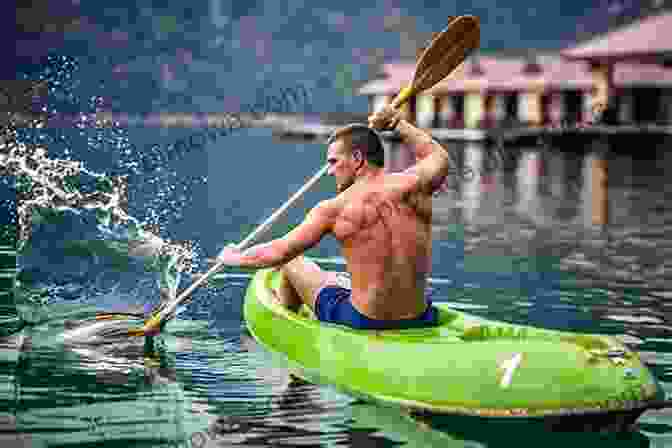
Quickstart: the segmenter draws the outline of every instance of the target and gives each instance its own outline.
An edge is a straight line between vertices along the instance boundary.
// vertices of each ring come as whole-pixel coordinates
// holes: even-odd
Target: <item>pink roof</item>
[[[450,76],[442,81],[428,92],[435,94],[456,92],[490,90],[499,91],[516,91],[529,90],[535,88],[548,88],[553,87],[569,89],[588,89],[592,87],[592,79],[590,75],[585,69],[585,63],[579,62],[567,61],[557,56],[538,56],[537,60],[542,69],[541,73],[523,73],[527,62],[524,58],[510,58],[487,56],[480,56],[477,61],[483,71],[483,75],[479,76],[470,74],[473,59],[457,68]],[[366,86],[361,93],[370,92],[376,93],[376,88],[380,88],[388,92],[397,92],[401,84],[394,84],[395,79],[391,77],[385,80],[380,80]],[[406,78],[411,78],[413,66],[408,71]],[[401,77],[401,69],[399,71],[397,76]]]
[[[461,65],[447,78],[435,87],[443,91],[490,88],[491,84],[499,77],[501,82],[519,73],[523,66],[523,59],[519,60],[481,56],[478,60],[486,75],[478,77],[468,75],[472,63],[468,62]],[[394,94],[412,81],[415,65],[410,63],[384,64],[383,69],[387,78],[370,81],[359,89],[359,93],[364,95],[377,94]]]
[[[537,88],[590,90],[593,86],[594,82],[586,62],[569,60],[556,55],[541,55],[536,58],[542,70],[540,73],[522,73],[527,60],[521,58],[508,58],[488,56],[481,56],[477,59],[484,72],[481,76],[470,75],[471,62],[467,62],[458,67],[451,75],[430,89],[428,93],[435,94],[461,93],[467,91],[526,91]],[[672,70],[655,65],[619,63],[614,66],[614,82],[617,87],[624,87],[640,85],[658,86],[672,86]],[[386,64],[383,68],[388,78],[371,81],[359,89],[361,95],[394,95],[411,81],[414,69],[414,64]]]
[[[628,64],[623,63],[614,65],[614,82],[616,86],[635,86],[639,85],[652,86],[661,86],[670,87],[672,84],[672,69],[664,68],[662,66],[647,64]]]
[[[524,75],[523,70],[526,61],[522,58],[501,58],[489,56],[479,56],[478,63],[484,72],[481,76],[470,74],[473,59],[459,67],[455,72],[431,89],[430,93],[440,93],[482,90],[521,90],[530,88],[540,80],[540,76],[536,74]]]
[[[358,90],[361,95],[369,95],[373,94],[380,95],[393,95],[397,93],[402,86],[406,86],[412,81],[415,65],[411,63],[388,64],[381,66],[386,77],[382,79],[377,79],[368,82]]]
[[[587,69],[587,64],[579,61],[570,61],[557,56],[543,57],[541,61],[543,68],[543,86],[548,88],[588,90],[592,88],[594,84],[592,76]]]
[[[611,32],[580,45],[562,51],[561,54],[569,58],[615,58],[627,56],[672,56],[672,12],[662,14],[647,18]]]

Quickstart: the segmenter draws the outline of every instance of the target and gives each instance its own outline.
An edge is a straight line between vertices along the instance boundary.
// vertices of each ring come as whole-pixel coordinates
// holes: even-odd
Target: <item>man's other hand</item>
[[[209,269],[216,264],[222,264],[222,266],[239,266],[242,255],[242,251],[239,250],[237,245],[233,244],[229,244],[223,248],[219,255],[215,258],[209,258],[208,263],[210,264]]]

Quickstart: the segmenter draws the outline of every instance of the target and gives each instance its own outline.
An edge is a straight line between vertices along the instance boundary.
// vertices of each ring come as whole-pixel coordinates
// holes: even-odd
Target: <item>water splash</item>
[[[91,96],[83,104],[74,93],[77,83],[73,74],[79,66],[71,57],[50,57],[39,73],[23,74],[23,80],[31,79],[32,87],[21,93],[28,94],[46,86],[49,102],[33,100],[28,107],[17,108],[19,101],[12,101],[14,108],[7,113],[7,125],[0,129],[0,175],[3,183],[12,183],[16,193],[16,231],[17,251],[20,255],[29,247],[35,225],[46,224],[58,217],[68,214],[84,218],[94,215],[95,229],[106,243],[119,242],[118,246],[106,245],[126,253],[127,257],[146,259],[149,270],[158,272],[157,282],[163,298],[176,296],[181,273],[191,271],[195,252],[189,243],[172,243],[158,237],[156,215],[152,223],[142,222],[128,214],[127,192],[129,175],[140,175],[138,157],[143,156],[132,151],[126,132],[115,124],[96,119],[105,102],[102,97]],[[74,129],[86,139],[86,148],[77,145],[76,149],[99,153],[106,148],[114,149],[118,159],[114,170],[122,173],[117,175],[95,172],[84,167],[84,161],[71,159],[73,145],[65,131]],[[17,298],[24,304],[22,316],[34,323],[42,313],[32,313],[36,309],[46,305],[44,291],[17,282]],[[48,121],[63,122],[66,115],[71,128],[45,127]]]

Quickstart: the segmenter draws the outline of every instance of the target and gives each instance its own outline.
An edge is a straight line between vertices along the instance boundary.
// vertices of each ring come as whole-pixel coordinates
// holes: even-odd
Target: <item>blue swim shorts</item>
[[[349,279],[340,277],[338,285],[329,285],[324,287],[319,291],[315,303],[315,314],[320,321],[344,325],[356,329],[382,330],[387,329],[402,329],[432,327],[438,325],[438,310],[432,304],[431,300],[428,300],[429,306],[423,314],[413,319],[387,320],[372,319],[362,314],[352,305],[350,300],[351,290],[346,283]]]

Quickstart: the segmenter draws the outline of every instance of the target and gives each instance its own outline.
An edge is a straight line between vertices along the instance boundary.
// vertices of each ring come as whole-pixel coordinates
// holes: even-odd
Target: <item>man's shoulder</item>
[[[328,219],[335,219],[340,213],[344,205],[343,198],[339,197],[342,195],[338,194],[340,195],[333,198],[325,199],[321,201],[315,206],[315,210],[319,211],[321,215]]]
[[[399,199],[408,199],[412,196],[423,196],[424,192],[419,187],[420,176],[417,170],[417,165],[413,165],[405,170],[386,174],[383,185],[384,190],[392,194]]]

